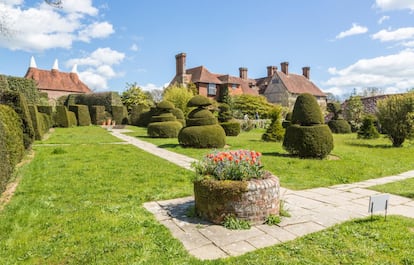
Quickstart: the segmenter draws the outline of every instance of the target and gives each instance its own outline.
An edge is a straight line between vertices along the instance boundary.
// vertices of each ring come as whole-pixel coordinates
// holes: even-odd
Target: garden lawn
[[[370,189],[385,193],[389,193],[406,197],[413,199],[414,199],[414,178],[410,178],[402,181],[394,182],[386,184],[370,187]]]
[[[302,159],[290,156],[283,148],[281,143],[265,142],[260,139],[264,130],[257,129],[249,132],[242,132],[238,137],[227,137],[228,149],[248,149],[263,152],[262,162],[265,168],[280,178],[281,186],[292,189],[304,189],[350,183],[397,174],[414,169],[414,144],[407,141],[402,148],[393,148],[390,141],[384,137],[374,140],[367,140],[357,139],[356,134],[334,135],[334,149],[328,159],[321,160],[315,159]],[[146,137],[146,129],[130,126],[129,129],[134,131],[128,134],[134,136],[163,148],[195,158],[199,159],[212,150],[189,148],[184,148],[179,145],[177,139],[163,139]]]
[[[0,213],[0,264],[197,264],[379,264],[414,264],[414,219],[392,216],[385,221],[381,218],[353,221],[283,244],[259,250],[237,257],[212,261],[199,261],[188,254],[180,242],[172,237],[168,229],[156,221],[152,215],[143,208],[142,203],[147,201],[168,199],[191,195],[192,191],[191,177],[193,173],[140,150],[130,145],[112,144],[100,144],[89,139],[82,143],[86,131],[95,137],[103,139],[109,143],[117,141],[104,130],[98,127],[57,129],[48,141],[57,144],[52,146],[37,143],[34,147],[35,157],[32,162],[19,169],[18,174],[21,180],[13,198]]]

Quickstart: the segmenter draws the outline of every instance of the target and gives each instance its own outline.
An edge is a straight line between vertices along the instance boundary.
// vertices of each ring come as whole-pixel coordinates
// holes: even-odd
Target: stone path
[[[189,253],[200,259],[214,259],[240,255],[250,251],[292,240],[298,237],[325,229],[336,224],[356,218],[369,216],[368,209],[369,197],[381,193],[366,189],[372,186],[403,180],[414,177],[414,170],[401,174],[349,184],[337,185],[329,187],[296,191],[281,188],[281,194],[285,209],[290,213],[291,217],[282,219],[281,223],[276,226],[260,225],[254,226],[249,230],[229,230],[221,226],[211,224],[200,219],[187,217],[187,212],[194,204],[193,197],[189,197],[170,200],[144,203],[144,207],[149,211],[154,214],[157,219],[171,231],[172,235],[182,242]],[[195,160],[160,148],[131,136],[122,135],[121,131],[113,130],[113,135],[139,148],[186,168],[190,168],[190,163]],[[388,214],[396,214],[414,218],[414,201],[404,197],[394,195],[390,195]]]

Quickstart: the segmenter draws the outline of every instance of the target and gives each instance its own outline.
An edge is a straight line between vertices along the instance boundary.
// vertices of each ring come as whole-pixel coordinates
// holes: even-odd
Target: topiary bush
[[[178,108],[175,108],[171,110],[171,112],[182,125],[184,127],[186,124],[186,122],[184,114],[182,110]]]
[[[171,112],[175,107],[171,102],[167,101],[162,101],[156,105],[157,107],[153,117],[151,118],[151,122],[147,128],[147,133],[150,137],[159,138],[174,138],[178,136],[178,134],[182,127],[182,125]]]
[[[285,118],[282,123],[282,127],[286,129],[286,128],[290,126],[292,122],[291,123],[292,117],[292,112],[288,112],[285,117]]]
[[[112,117],[116,124],[127,124],[129,123],[128,118],[128,112],[126,107],[124,106],[112,106]]]
[[[35,139],[37,140],[41,140],[43,137],[44,133],[44,129],[42,129],[46,126],[43,124],[43,120],[40,115],[40,114],[37,109],[37,106],[35,105],[30,105],[28,106],[31,117],[32,122],[35,134]]]
[[[269,113],[270,119],[271,117],[271,122],[266,131],[262,136],[262,140],[266,141],[270,141],[277,142],[282,141],[284,136],[285,130],[282,125],[281,121],[282,109],[280,106],[275,106]]]
[[[106,121],[105,107],[104,106],[94,105],[95,106],[91,106],[90,110],[91,122],[92,124],[99,125],[103,124],[104,121]]]
[[[217,120],[211,112],[205,108],[211,104],[210,100],[206,97],[200,95],[196,95],[187,103],[188,107],[197,107],[190,112],[186,121],[186,127],[182,128],[178,136],[179,143],[184,146],[199,148],[221,148],[225,146],[226,135],[224,129],[219,125]]]
[[[283,147],[291,154],[304,158],[319,158],[321,159],[327,156],[333,149],[333,139],[331,131],[327,125],[323,123],[323,119],[321,111],[315,97],[309,94],[300,94],[295,103],[292,115],[292,124],[286,130],[286,131],[283,143]]]
[[[65,127],[63,128],[73,127],[77,125],[77,122],[75,113],[72,112],[67,110],[68,109],[64,106],[56,106],[56,112],[55,119],[54,123],[59,127]]]
[[[377,120],[375,116],[371,115],[367,115],[363,118],[362,123],[362,124],[357,133],[357,137],[361,139],[374,139],[379,138],[380,135],[377,129],[376,124]]]
[[[236,120],[230,120],[232,121],[221,122],[220,124],[223,129],[224,129],[226,136],[237,136],[239,135],[241,131],[241,127],[240,123]]]
[[[22,121],[18,114],[9,106],[0,104],[0,193],[4,190],[8,181],[12,175],[15,165],[20,162],[23,157],[24,153],[24,146],[22,126]]]
[[[13,108],[14,110],[19,116],[22,122],[23,128],[22,126],[24,145],[25,149],[29,149],[35,138],[35,134],[31,117],[28,107],[28,104],[26,98],[22,93],[14,91],[4,91],[0,93],[0,104],[4,104],[9,106]]]
[[[77,121],[77,125],[80,126],[87,126],[91,125],[91,120],[88,106],[84,105],[70,105],[69,107],[69,111],[73,112],[75,114]]]
[[[350,124],[346,120],[342,119],[336,119],[338,120],[331,119],[328,123],[329,128],[330,128],[332,133],[341,134],[347,134],[352,132]]]

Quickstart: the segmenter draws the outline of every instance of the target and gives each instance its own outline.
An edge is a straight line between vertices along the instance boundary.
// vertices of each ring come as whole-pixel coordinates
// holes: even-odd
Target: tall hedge
[[[22,121],[23,127],[23,133],[24,145],[27,150],[30,147],[35,138],[35,134],[31,117],[28,107],[28,104],[25,97],[22,93],[14,91],[4,91],[0,93],[0,104],[5,104],[13,108],[19,116]]]
[[[0,91],[4,91],[9,90],[9,88],[7,78],[5,75],[0,75]]]
[[[0,193],[5,190],[6,185],[12,174],[15,166],[23,158],[24,152],[24,145],[23,138],[22,123],[20,118],[18,114],[9,106],[0,104]]]
[[[106,118],[105,111],[105,107],[103,106],[99,106],[95,105],[90,108],[91,123],[97,125],[101,125],[104,120],[105,122]]]
[[[88,106],[84,105],[70,105],[69,107],[69,111],[71,111],[75,114],[77,121],[77,125],[80,126],[87,126],[91,125],[91,120]]]
[[[44,126],[43,121],[44,121],[37,109],[37,106],[35,105],[30,105],[28,106],[32,121],[35,134],[35,139],[37,140],[41,140],[43,137],[44,133],[44,129],[45,125]]]
[[[112,112],[112,118],[116,123],[117,124],[128,124],[128,112],[126,107],[124,106],[111,106]]]
[[[41,97],[34,80],[20,77],[7,76],[8,86],[10,90],[22,93],[26,98],[28,103],[31,104],[40,104],[41,102]]]
[[[75,113],[72,112],[67,110],[68,109],[64,106],[56,106],[56,110],[55,121],[56,126],[65,128],[72,127],[77,125],[77,122]]]
[[[121,99],[121,98],[117,92],[98,92],[100,93],[82,94],[73,94],[67,97],[64,104],[66,106],[78,104],[79,105],[86,105],[90,108],[95,105],[99,105],[104,106],[106,111],[112,113],[112,106],[123,106]]]

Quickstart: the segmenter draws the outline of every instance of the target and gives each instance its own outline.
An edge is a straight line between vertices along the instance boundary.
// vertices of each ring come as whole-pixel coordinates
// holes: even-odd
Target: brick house
[[[269,102],[292,108],[298,95],[304,93],[309,93],[313,95],[317,98],[318,102],[322,108],[326,108],[326,95],[309,79],[310,67],[303,67],[303,75],[291,74],[288,70],[288,62],[281,63],[281,67],[282,71],[278,71],[276,66],[267,66],[267,76],[262,78],[253,79],[248,77],[248,69],[245,67],[239,67],[239,77],[223,74],[219,74],[211,73],[208,69],[203,66],[199,66],[191,69],[186,69],[186,53],[181,53],[176,55],[176,75],[170,83],[171,86],[176,83],[186,85],[191,82],[195,84],[198,90],[199,94],[217,99],[221,88],[227,87],[230,95],[246,94],[255,95],[262,95],[266,97]]]
[[[56,59],[51,70],[46,70],[38,69],[35,61],[33,57],[31,59],[30,65],[24,77],[28,79],[32,79],[34,80],[39,91],[47,93],[49,100],[50,104],[55,105],[56,100],[60,97],[65,95],[72,94],[83,94],[92,93],[92,91],[79,79],[75,65],[70,73],[64,72],[60,72],[58,68],[58,62]]]

